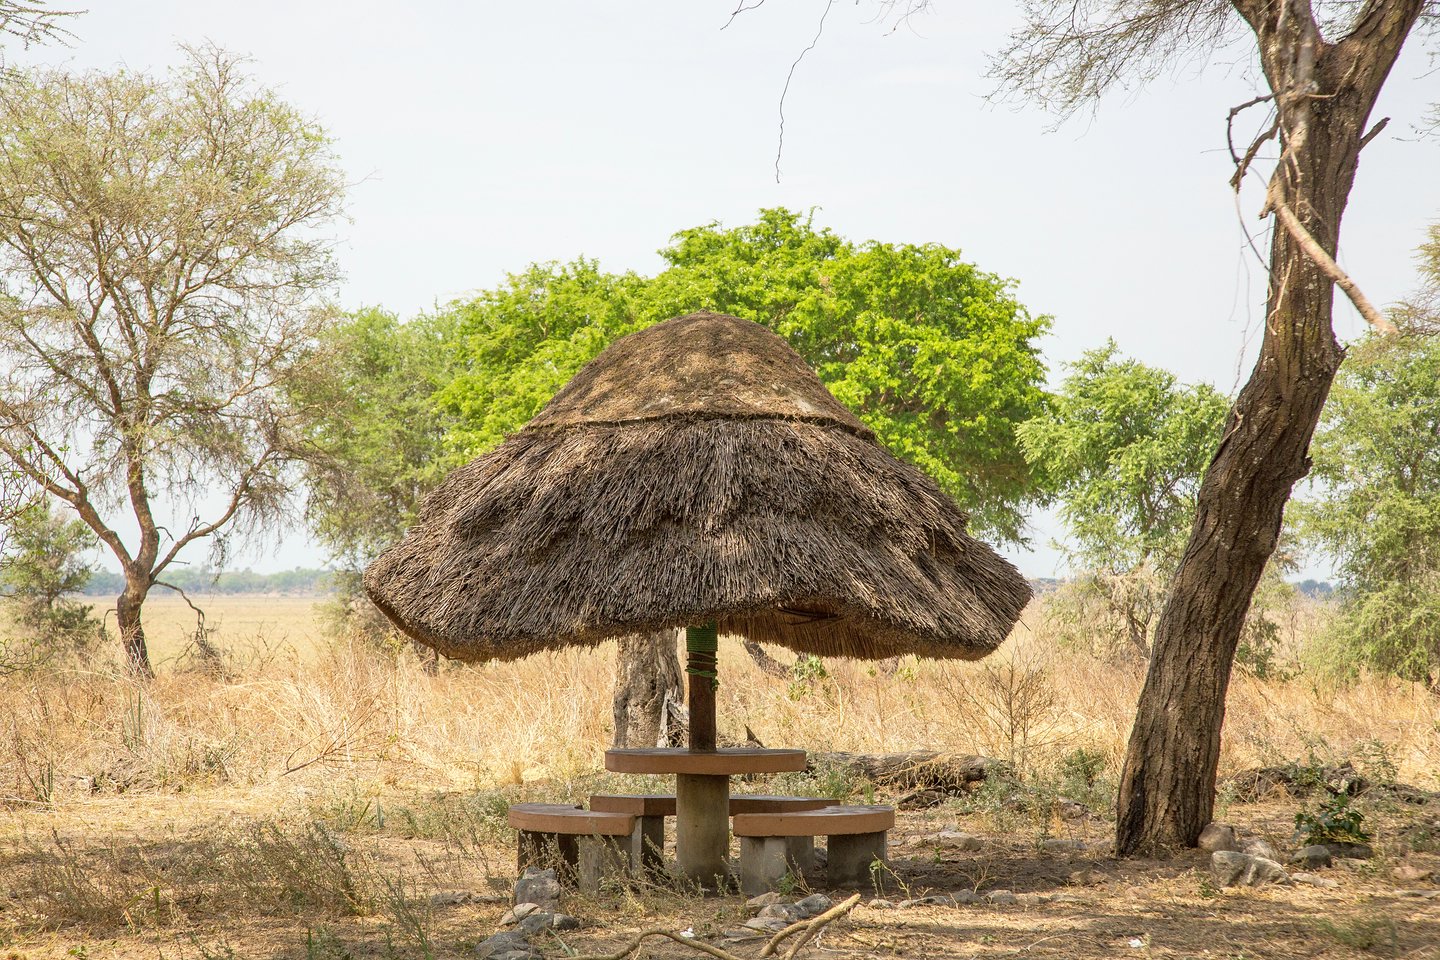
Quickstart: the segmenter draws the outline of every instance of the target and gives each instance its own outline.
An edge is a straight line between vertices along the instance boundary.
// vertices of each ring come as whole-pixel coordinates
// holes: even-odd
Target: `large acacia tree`
[[[1265,331],[1256,366],[1232,406],[1222,438],[1199,488],[1195,521],[1156,628],[1152,657],[1127,752],[1118,801],[1117,850],[1123,854],[1194,844],[1212,812],[1226,692],[1244,619],[1265,565],[1274,550],[1293,485],[1309,471],[1308,446],[1342,357],[1332,326],[1334,287],[1340,285],[1370,322],[1383,329],[1389,326],[1335,264],[1341,223],[1364,147],[1378,131],[1369,117],[1401,48],[1424,17],[1436,15],[1437,5],[1420,0],[1031,0],[1024,4],[1024,24],[995,63],[999,79],[1011,91],[1066,112],[1093,100],[1121,81],[1146,81],[1180,58],[1206,57],[1243,34],[1253,39],[1256,67],[1257,97],[1243,107],[1270,111],[1252,142],[1233,145],[1238,185],[1266,143],[1276,141],[1279,157],[1267,174],[1262,216],[1273,217]]]
[[[336,278],[327,237],[316,231],[339,213],[344,183],[327,140],[316,124],[249,79],[236,59],[216,50],[194,50],[168,78],[125,71],[75,74],[53,70],[17,74],[0,87],[0,454],[6,467],[73,510],[112,554],[126,578],[115,612],[128,663],[142,675],[151,673],[141,613],[146,597],[189,546],[206,541],[223,554],[225,535],[277,516],[288,496],[287,465],[295,453],[299,412],[278,388],[304,371],[305,355],[323,318],[314,298]]]
[[[1341,222],[1364,148],[1384,124],[1371,125],[1371,111],[1401,50],[1422,21],[1440,18],[1437,0],[1020,0],[1021,23],[992,64],[999,91],[1068,114],[1099,99],[1117,85],[1132,88],[1183,62],[1206,61],[1238,41],[1250,43],[1258,93],[1250,102],[1231,106],[1230,121],[1251,108],[1270,110],[1251,142],[1231,143],[1237,190],[1269,141],[1277,141],[1280,155],[1268,172],[1261,216],[1273,218],[1265,331],[1257,363],[1231,409],[1222,438],[1198,491],[1196,517],[1158,622],[1149,669],[1127,753],[1118,802],[1117,851],[1122,854],[1194,844],[1211,816],[1226,691],[1245,616],[1267,561],[1275,549],[1292,486],[1309,471],[1308,446],[1343,354],[1332,329],[1334,286],[1340,286],[1370,323],[1383,332],[1392,327],[1336,264]],[[903,19],[929,7],[933,0],[876,0],[882,14]],[[732,16],[759,6],[739,4]]]

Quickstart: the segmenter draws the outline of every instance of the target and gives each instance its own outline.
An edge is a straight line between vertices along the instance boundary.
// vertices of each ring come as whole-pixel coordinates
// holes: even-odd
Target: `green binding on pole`
[[[704,625],[686,627],[687,674],[708,678],[718,688],[718,674],[715,669],[718,650],[718,630],[715,622],[711,621]],[[702,669],[698,661],[709,660],[710,670]]]

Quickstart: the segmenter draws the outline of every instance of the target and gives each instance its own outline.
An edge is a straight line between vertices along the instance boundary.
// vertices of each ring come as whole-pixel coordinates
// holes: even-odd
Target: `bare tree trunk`
[[[141,613],[148,590],[147,585],[136,583],[127,573],[127,585],[125,591],[117,597],[116,605],[117,623],[127,667],[137,676],[143,679],[153,679],[154,673],[149,660]]]
[[[746,637],[741,644],[758,668],[767,675],[780,679],[789,679],[792,675],[792,670],[773,657],[758,643]]]
[[[1199,490],[1196,519],[1156,628],[1149,668],[1127,752],[1118,798],[1116,851],[1122,855],[1194,845],[1212,815],[1226,693],[1240,633],[1254,591],[1276,544],[1291,486],[1309,471],[1308,446],[1342,356],[1331,329],[1333,282],[1286,229],[1277,223],[1273,232],[1265,333],[1258,362],[1231,410],[1224,436]],[[1263,65],[1280,113],[1283,152],[1271,187],[1272,197],[1292,209],[1311,236],[1333,257],[1370,110],[1419,8],[1414,2],[1391,3],[1345,41],[1331,46],[1321,41],[1306,2],[1283,0],[1274,4],[1236,2],[1258,34]]]
[[[617,658],[617,674],[613,703],[615,748],[656,746],[659,741],[666,698],[679,702],[683,697],[682,673],[677,652],[678,631],[667,629],[648,634],[625,637],[620,640]]]

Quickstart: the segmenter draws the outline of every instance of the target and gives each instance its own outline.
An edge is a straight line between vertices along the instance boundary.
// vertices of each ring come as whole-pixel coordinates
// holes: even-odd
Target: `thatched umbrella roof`
[[[716,621],[719,630],[817,655],[877,658],[906,654],[977,659],[1002,643],[1031,594],[1015,567],[966,533],[967,518],[927,475],[886,453],[867,426],[835,399],[785,341],[758,324],[710,312],[669,320],[618,340],[582,369],[523,430],[451,475],[424,504],[417,524],[365,571],[365,588],[374,602],[407,634],[450,657],[466,660],[518,658],[540,650],[657,629]]]

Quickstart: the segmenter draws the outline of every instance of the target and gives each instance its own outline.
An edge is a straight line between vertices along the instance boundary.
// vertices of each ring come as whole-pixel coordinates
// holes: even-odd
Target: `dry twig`
[[[857,893],[841,903],[836,905],[812,919],[799,921],[776,933],[758,955],[763,958],[772,956],[780,943],[793,934],[799,933],[798,938],[786,954],[784,960],[792,960],[803,946],[831,922],[852,910],[859,901],[861,895]]]
[[[770,957],[781,942],[795,933],[801,934],[785,955],[784,960],[794,960],[800,949],[830,923],[848,913],[859,902],[861,895],[857,893],[838,905],[811,919],[798,921],[775,934],[758,955],[762,958]],[[568,960],[624,960],[636,951],[645,940],[655,937],[663,937],[720,960],[748,960],[724,949],[664,928],[645,929],[635,935],[627,945],[613,953],[574,955]]]

